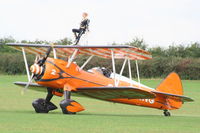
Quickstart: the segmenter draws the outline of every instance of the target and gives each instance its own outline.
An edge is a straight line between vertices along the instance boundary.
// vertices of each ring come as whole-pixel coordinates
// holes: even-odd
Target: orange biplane
[[[192,99],[183,95],[183,90],[180,78],[177,74],[173,72],[167,76],[167,78],[155,89],[151,88],[140,83],[139,71],[137,61],[151,59],[152,57],[149,53],[139,48],[128,46],[84,46],[58,45],[36,44],[18,44],[8,43],[7,45],[17,50],[22,51],[29,82],[15,82],[15,85],[24,86],[23,92],[28,88],[39,91],[47,91],[47,95],[45,99],[41,98],[33,101],[32,105],[37,113],[45,113],[58,108],[50,101],[54,95],[59,96],[64,96],[64,100],[60,101],[60,106],[64,114],[74,114],[84,110],[83,106],[77,102],[71,99],[71,93],[74,94],[94,98],[111,102],[128,104],[153,108],[163,110],[165,116],[170,116],[169,110],[179,109],[183,103],[193,101]],[[105,68],[97,67],[86,70],[83,69],[94,56],[112,60],[112,71]],[[138,82],[132,80],[131,64],[129,62],[135,59],[138,79]],[[79,55],[87,55],[89,56],[85,63],[79,66],[73,60]],[[36,58],[34,63],[29,70],[26,57],[26,53],[35,54]],[[116,74],[115,65],[115,59],[124,59],[120,72]],[[129,78],[122,76],[126,64],[128,64]],[[35,83],[31,82],[34,78]],[[52,58],[48,57],[52,55]]]

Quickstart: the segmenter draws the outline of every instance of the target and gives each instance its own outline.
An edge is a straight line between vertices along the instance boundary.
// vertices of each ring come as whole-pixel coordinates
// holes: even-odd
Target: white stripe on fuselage
[[[142,84],[137,82],[133,80],[131,80],[128,78],[124,76],[120,76],[120,75],[116,73],[115,75],[117,80],[118,79],[121,81],[123,81],[134,85],[146,88],[151,89],[153,89],[154,91],[154,89]],[[112,73],[110,77],[110,78],[114,79],[114,74]]]

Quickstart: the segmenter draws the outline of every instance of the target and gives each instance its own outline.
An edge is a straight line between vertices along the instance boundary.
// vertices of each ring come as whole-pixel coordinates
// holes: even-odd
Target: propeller
[[[38,65],[41,66],[45,63],[49,55],[52,50],[52,47],[50,47],[47,51],[46,55],[44,56],[46,57],[42,57],[44,58],[40,61],[39,59]]]
[[[24,94],[27,90],[34,77],[34,73],[33,72],[29,81],[23,89],[22,88],[21,95],[25,95]]]
[[[21,94],[24,95],[24,94],[27,90],[33,79],[36,75],[38,75],[42,74],[43,69],[43,65],[44,65],[51,52],[52,48],[53,47],[49,47],[44,57],[40,58],[40,56],[36,56],[34,63],[30,68],[30,70],[32,73],[30,80],[28,82],[24,88],[22,89]]]

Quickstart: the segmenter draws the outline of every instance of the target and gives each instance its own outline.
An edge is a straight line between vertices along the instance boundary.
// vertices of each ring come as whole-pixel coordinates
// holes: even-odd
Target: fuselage
[[[68,84],[73,87],[72,91],[77,91],[76,88],[89,87],[97,87],[114,86],[116,85],[114,80],[113,78],[109,78],[100,73],[99,72],[92,69],[89,71],[85,71],[81,69],[80,68],[76,63],[71,63],[69,67],[66,67],[68,63],[67,61],[62,60],[58,59],[48,58],[47,62],[45,63],[45,67],[44,72],[41,78],[35,81],[39,84],[44,86],[53,88],[58,89],[64,88],[65,84]],[[170,109],[166,103],[166,99],[162,96],[156,95],[156,98],[152,99],[128,99],[124,98],[116,99],[107,99],[107,101],[109,101],[119,103],[129,104],[133,105],[142,106],[160,109]],[[157,91],[154,89],[139,83],[135,81],[131,81],[131,80],[125,77],[121,78],[121,79],[117,76],[116,80],[118,84],[119,87],[128,86],[129,86],[142,89],[149,92],[153,91]]]

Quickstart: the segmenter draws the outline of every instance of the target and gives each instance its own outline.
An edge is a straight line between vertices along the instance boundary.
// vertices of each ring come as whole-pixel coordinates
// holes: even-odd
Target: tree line
[[[182,79],[196,79],[194,80],[200,79],[200,58],[199,60],[200,54],[200,43],[196,42],[185,45],[171,45],[167,47],[162,47],[158,46],[154,47],[149,47],[143,39],[135,38],[131,41],[123,44],[119,44],[115,43],[109,45],[127,45],[141,48],[148,51],[152,54],[153,58],[154,59],[142,61],[138,61],[140,70],[140,76],[143,78],[158,78],[167,76],[170,72],[175,71],[180,75]],[[0,73],[5,74],[25,74],[25,69],[23,59],[21,52],[19,52],[8,47],[0,45]],[[21,43],[42,44],[44,43],[46,44],[53,43],[45,40],[40,40],[30,41],[26,40],[18,41],[11,37],[7,37],[5,38],[0,38],[0,43]],[[87,66],[85,69],[87,69],[98,66],[103,66],[107,68],[112,69],[111,65],[110,60],[100,59],[102,58],[95,57]],[[72,40],[68,38],[66,38],[59,40],[52,42],[60,45],[67,45],[72,44]],[[118,73],[121,68],[123,61],[121,60],[116,60],[116,69]],[[77,64],[81,65],[88,57],[78,57],[76,60]],[[136,72],[135,62],[132,60],[131,64],[133,72],[133,77],[137,77]],[[32,55],[27,55],[29,65],[32,64],[35,57]],[[123,75],[128,76],[128,69],[125,69]]]

